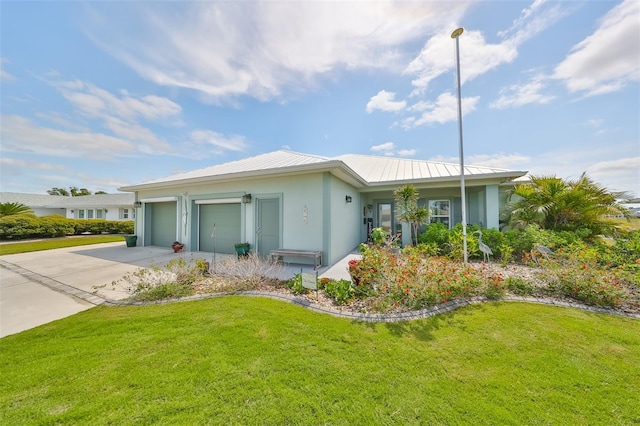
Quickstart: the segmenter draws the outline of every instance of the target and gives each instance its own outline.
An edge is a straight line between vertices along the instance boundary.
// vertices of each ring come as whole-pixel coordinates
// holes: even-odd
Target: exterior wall
[[[329,264],[335,263],[353,250],[361,241],[360,232],[362,224],[363,213],[363,207],[356,189],[344,182],[329,174],[325,174],[325,183],[327,196],[325,198],[325,209],[329,209],[328,219],[328,223],[325,223],[324,228],[331,231],[324,234],[330,239],[324,245],[329,248],[327,253],[325,253]],[[350,196],[352,201],[349,204],[346,200],[346,196]]]
[[[177,197],[178,204],[177,215],[180,223],[179,240],[184,243],[187,250],[195,250],[198,224],[195,201],[200,200],[226,198],[240,198],[245,194],[252,194],[252,203],[241,205],[241,239],[255,247],[256,241],[256,208],[259,199],[276,198],[280,200],[280,216],[282,248],[328,251],[323,245],[324,223],[322,174],[317,173],[298,176],[229,182],[143,191],[137,192],[137,199],[143,201],[143,207],[137,209],[136,220],[136,233],[139,237],[139,241],[144,241],[144,199],[159,199],[165,197]]]
[[[135,210],[133,206],[110,206],[106,207],[77,207],[64,209],[62,213],[57,213],[71,219],[89,219],[87,210],[92,210],[93,217],[90,219],[104,219],[110,221],[122,221],[133,220],[133,214]],[[84,210],[84,218],[79,218],[79,210]],[[102,210],[103,217],[97,218],[98,210]],[[128,217],[124,217],[123,212],[126,209]]]
[[[31,209],[36,216],[40,216],[57,215],[65,216],[65,209],[63,208],[40,208],[36,207],[34,208],[32,207]]]

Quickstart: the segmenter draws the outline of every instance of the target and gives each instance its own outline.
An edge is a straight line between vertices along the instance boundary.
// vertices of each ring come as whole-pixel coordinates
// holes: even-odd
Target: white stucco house
[[[461,221],[460,173],[458,165],[438,162],[363,155],[344,155],[331,158],[281,150],[120,188],[119,190],[135,193],[136,207],[135,227],[139,245],[169,247],[174,240],[182,242],[187,250],[226,253],[234,253],[234,243],[249,242],[253,251],[265,256],[275,249],[288,249],[322,251],[324,265],[332,265],[366,240],[370,227],[385,227],[389,232],[398,231],[406,224],[399,224],[395,216],[393,191],[403,184],[413,184],[420,192],[419,204],[429,207],[432,221],[442,222],[450,226]],[[467,222],[498,229],[503,185],[527,172],[465,165]],[[403,243],[410,243],[408,228],[403,233]]]
[[[27,206],[33,210],[34,214],[38,216],[57,215],[75,219],[103,219],[112,221],[133,220],[135,213],[134,205],[135,195],[130,193],[89,195],[76,197],[21,193],[0,192],[0,203],[19,203]]]

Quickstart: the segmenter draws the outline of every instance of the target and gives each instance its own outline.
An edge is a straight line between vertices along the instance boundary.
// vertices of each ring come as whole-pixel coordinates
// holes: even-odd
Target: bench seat
[[[283,259],[287,257],[294,258],[312,258],[314,263],[314,270],[319,268],[322,264],[322,251],[303,250],[291,249],[275,249],[270,251],[270,258],[281,258]]]

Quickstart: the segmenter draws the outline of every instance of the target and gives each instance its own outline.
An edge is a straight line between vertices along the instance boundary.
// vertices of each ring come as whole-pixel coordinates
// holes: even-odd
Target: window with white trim
[[[435,223],[437,222],[445,224],[449,229],[451,226],[451,220],[450,216],[451,210],[450,206],[451,206],[450,200],[429,200],[429,207],[430,217],[429,219],[430,223]]]
[[[124,208],[120,208],[120,216],[119,214],[120,219],[134,219],[135,217],[135,209]]]
[[[105,218],[104,214],[104,210],[102,209],[96,209],[96,218],[99,219],[103,219]]]
[[[87,209],[87,219],[93,219],[94,217],[94,210],[92,209]]]
[[[78,219],[85,219],[85,210],[83,209],[79,209],[78,211],[77,209]]]

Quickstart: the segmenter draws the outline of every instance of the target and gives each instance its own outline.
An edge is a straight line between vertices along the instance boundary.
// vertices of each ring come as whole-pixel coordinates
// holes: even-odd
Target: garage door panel
[[[177,218],[176,219],[177,204],[174,202],[159,202],[157,203],[152,203],[148,206],[152,209],[151,216],[151,227],[150,244],[154,246],[170,247],[172,243],[176,240]]]
[[[199,215],[200,220],[199,233],[199,251],[214,252],[214,244],[215,246],[215,252],[233,254],[235,251],[234,245],[240,242],[241,234],[241,212],[239,203],[221,204],[199,205],[200,210]],[[211,237],[213,232],[215,225],[215,241]]]

